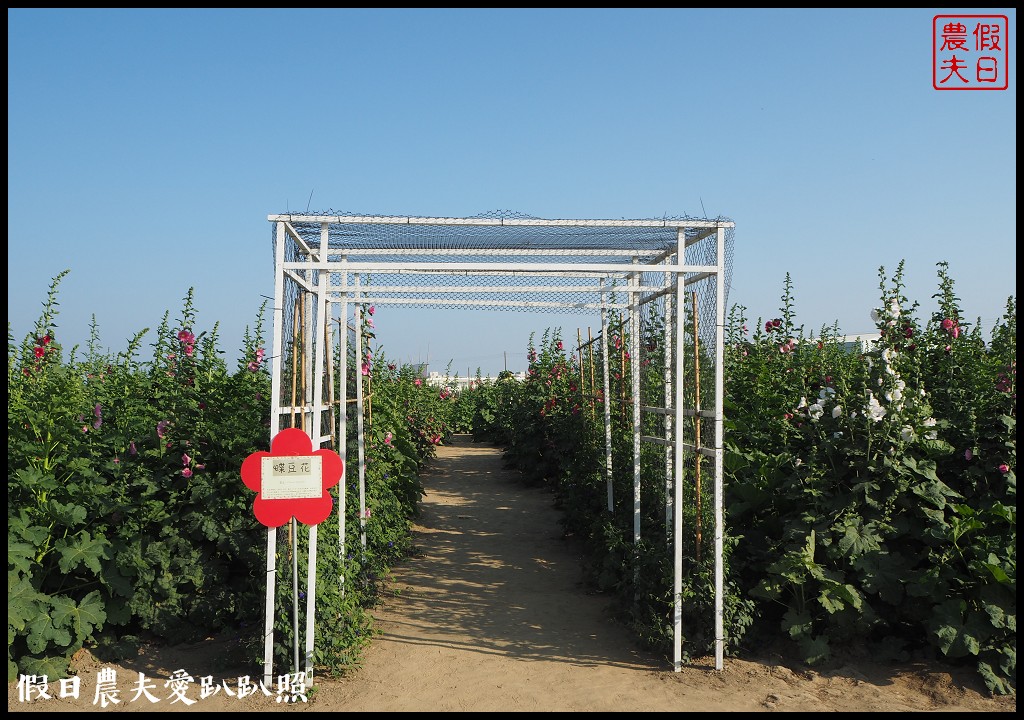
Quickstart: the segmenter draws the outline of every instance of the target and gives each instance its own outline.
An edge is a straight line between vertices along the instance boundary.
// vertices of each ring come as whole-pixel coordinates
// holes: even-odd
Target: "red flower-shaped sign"
[[[334,505],[328,489],[339,483],[343,474],[343,462],[337,453],[326,448],[313,452],[311,438],[302,429],[290,428],[279,431],[273,439],[270,452],[258,451],[248,456],[241,466],[241,477],[246,486],[258,493],[253,506],[256,519],[266,527],[278,527],[287,523],[293,516],[302,524],[315,525],[327,519]]]

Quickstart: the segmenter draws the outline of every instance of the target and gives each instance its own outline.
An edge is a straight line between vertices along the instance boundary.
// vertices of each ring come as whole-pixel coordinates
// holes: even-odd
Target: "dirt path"
[[[550,493],[540,488],[523,488],[515,474],[503,469],[499,450],[459,437],[440,450],[423,478],[426,490],[421,517],[414,529],[418,555],[396,566],[391,592],[374,614],[380,634],[367,650],[362,668],[343,680],[319,679],[308,702],[287,707],[259,694],[242,700],[219,693],[188,706],[181,702],[127,702],[134,693],[125,689],[122,702],[105,710],[140,711],[678,711],[1016,711],[1015,698],[990,698],[970,675],[954,676],[937,668],[849,665],[818,673],[767,662],[726,658],[724,671],[714,671],[712,663],[698,663],[675,674],[668,663],[638,650],[626,629],[609,620],[606,599],[585,592],[571,547],[563,540]],[[9,685],[8,711],[102,710],[92,702],[95,680],[84,671],[83,697],[19,702],[15,684]],[[153,672],[186,668],[198,679],[203,659],[218,651],[214,641],[193,647],[161,651],[145,665]],[[162,697],[171,698],[160,682]]]

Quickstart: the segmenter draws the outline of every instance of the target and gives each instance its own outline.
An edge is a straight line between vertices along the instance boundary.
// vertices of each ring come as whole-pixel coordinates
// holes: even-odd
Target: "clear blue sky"
[[[686,215],[727,216],[737,223],[730,305],[744,305],[750,318],[777,316],[786,273],[794,283],[797,321],[810,331],[836,322],[847,333],[873,332],[870,310],[879,303],[879,271],[905,261],[907,293],[929,316],[937,289],[936,263],[947,260],[967,318],[990,330],[1016,289],[1016,12],[1006,8],[981,10],[384,9],[380,10],[8,9],[8,316],[16,342],[32,330],[53,277],[69,268],[60,290],[59,338],[66,347],[87,342],[93,315],[104,347],[116,353],[142,328],[155,329],[166,311],[177,318],[189,287],[194,287],[199,331],[220,323],[221,346],[232,363],[265,295],[273,295],[271,214],[300,210],[464,217],[501,209],[546,218],[643,218]],[[377,312],[378,341],[389,358],[492,373],[523,369],[529,334],[560,326],[566,339],[600,321],[585,315],[407,310],[392,306]],[[932,17],[959,13],[1009,16],[1009,89],[1005,91],[936,91],[932,86]]]

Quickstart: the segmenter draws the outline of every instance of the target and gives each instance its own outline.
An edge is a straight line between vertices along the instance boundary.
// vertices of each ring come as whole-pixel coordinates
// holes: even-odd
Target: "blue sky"
[[[793,281],[796,318],[809,332],[836,322],[845,333],[873,332],[870,310],[879,303],[879,267],[891,274],[903,260],[908,295],[928,318],[938,289],[936,262],[947,261],[966,317],[990,330],[1016,292],[1016,10],[994,9],[698,10],[654,9],[8,10],[8,316],[16,342],[32,330],[52,279],[62,271],[58,337],[66,347],[87,342],[93,316],[104,348],[117,353],[144,327],[149,343],[165,312],[177,319],[189,288],[194,288],[199,331],[219,323],[220,345],[231,363],[274,285],[270,214],[301,210],[464,217],[501,209],[546,218],[642,218],[689,215],[726,216],[736,222],[730,305],[743,305],[749,318],[777,316],[787,272]],[[600,323],[588,315],[412,310],[391,306],[377,311],[377,339],[387,357],[460,372],[523,370],[529,333],[558,327],[568,339]],[[932,18],[959,13],[1009,16],[1009,89],[1005,91],[936,91],[932,86]]]

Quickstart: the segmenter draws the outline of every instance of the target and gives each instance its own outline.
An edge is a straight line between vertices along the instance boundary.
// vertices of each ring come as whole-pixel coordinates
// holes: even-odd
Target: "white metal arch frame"
[[[480,308],[601,314],[602,336],[608,338],[607,312],[617,310],[629,320],[632,358],[639,358],[640,309],[652,302],[663,303],[665,322],[665,407],[641,406],[639,362],[631,362],[634,463],[634,542],[640,542],[640,443],[665,446],[666,527],[674,548],[674,671],[681,670],[682,618],[682,508],[684,467],[688,456],[699,454],[714,464],[715,664],[721,670],[724,663],[724,596],[722,480],[725,309],[735,223],[725,219],[668,218],[639,220],[551,220],[504,212],[460,218],[331,214],[268,215],[273,227],[275,277],[271,440],[283,427],[296,426],[297,415],[317,449],[335,441],[348,473],[346,412],[334,412],[335,402],[345,409],[346,382],[340,383],[338,399],[324,386],[325,370],[338,350],[341,377],[346,377],[349,312],[359,328],[366,304],[450,308]],[[684,343],[688,293],[695,313],[706,319],[699,341],[714,350],[713,398],[687,403]],[[268,528],[265,679],[270,682],[272,665],[276,529]],[[302,357],[315,359],[302,367],[302,397],[286,397],[282,379],[289,374],[283,353],[290,337],[302,337]],[[306,675],[312,680],[316,528],[310,531],[305,643]],[[355,372],[361,538],[366,547],[361,373]],[[683,436],[686,416],[713,422],[713,445]],[[604,410],[609,510],[612,502],[607,353],[604,353]],[[640,418],[646,412],[664,416],[664,438],[642,436]],[[345,478],[339,491],[339,553],[345,561]],[[355,358],[362,357],[359,332],[354,334]],[[342,326],[335,337],[333,324]]]

